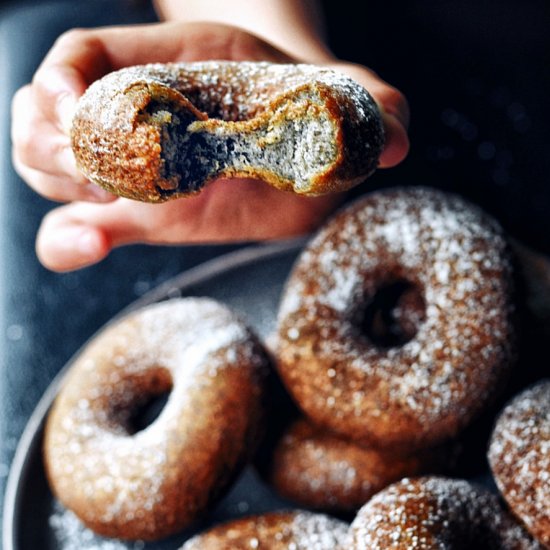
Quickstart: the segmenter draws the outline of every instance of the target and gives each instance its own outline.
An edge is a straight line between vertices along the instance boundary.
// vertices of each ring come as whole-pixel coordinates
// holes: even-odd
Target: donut
[[[468,548],[477,548],[491,550],[542,550],[540,544],[532,539],[528,534],[501,505],[497,496],[466,481],[437,477],[425,477],[413,479],[405,479],[388,487],[373,497],[358,513],[350,527],[350,543],[348,547],[353,550],[460,550]]]
[[[545,379],[516,396],[505,408],[497,420],[490,444],[488,456],[491,469],[498,488],[514,514],[521,520],[532,535],[550,549],[550,379]]]
[[[339,548],[346,548],[343,544],[347,538],[348,524],[325,515],[312,513],[304,511],[284,511],[238,519],[218,526],[189,540],[180,550],[250,550],[255,548],[269,550],[335,550]]]
[[[250,457],[261,429],[262,405],[268,362],[265,352],[249,329],[224,306],[204,297],[169,300],[131,313],[108,327],[90,342],[75,360],[47,419],[44,444],[45,469],[52,490],[61,503],[77,515],[85,525],[100,535],[128,539],[152,540],[161,538],[180,530],[202,515],[222,494]],[[140,411],[155,397],[169,392],[167,402],[156,419],[142,430],[135,423]]]
[[[515,357],[514,283],[508,244],[498,223],[460,197],[425,188],[383,190],[368,196],[342,210],[326,224],[303,251],[292,270],[281,299],[277,324],[276,362],[281,378],[301,409],[315,423],[363,444],[404,451],[436,445],[455,436],[486,407],[503,385]],[[390,304],[397,304],[405,292],[419,295],[415,301],[405,295],[415,314],[404,317],[418,320],[415,335],[403,330],[400,338],[380,342],[370,322],[370,310],[378,308],[379,296],[391,296]],[[424,313],[416,315],[420,303]]]
[[[118,195],[147,202],[160,202],[197,193],[210,181],[222,177],[242,177],[262,179],[277,188],[307,195],[318,195],[347,189],[362,181],[375,170],[384,142],[384,131],[378,107],[364,88],[346,76],[331,70],[304,64],[290,65],[254,62],[206,61],[193,63],[144,65],[126,68],[109,74],[91,85],[80,100],[72,125],[72,146],[79,168],[92,181]]]
[[[274,448],[271,460],[264,474],[268,482],[282,496],[307,508],[335,512],[355,512],[376,493],[388,485],[405,477],[426,474],[442,473],[451,470],[457,449],[452,444],[422,450],[403,455],[371,448],[365,448],[319,428],[306,419],[299,419],[291,425]]]

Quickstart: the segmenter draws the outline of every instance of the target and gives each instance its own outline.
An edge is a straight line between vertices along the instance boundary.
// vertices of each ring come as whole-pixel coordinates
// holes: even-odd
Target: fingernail
[[[102,244],[98,235],[95,231],[83,230],[77,239],[76,244],[76,249],[82,257],[89,259],[95,259],[102,255]]]
[[[56,105],[56,109],[58,120],[60,121],[61,129],[67,134],[69,134],[72,126],[72,121],[76,110],[77,98],[73,95],[69,93],[63,93],[59,98]]]
[[[89,183],[86,188],[89,195],[90,199],[99,202],[110,202],[115,201],[117,197],[111,193],[100,187],[92,183]]]
[[[379,106],[383,119],[388,118],[392,118],[390,119],[397,121],[406,131],[408,128],[409,122],[407,117],[401,112],[397,109],[386,109],[380,105]]]

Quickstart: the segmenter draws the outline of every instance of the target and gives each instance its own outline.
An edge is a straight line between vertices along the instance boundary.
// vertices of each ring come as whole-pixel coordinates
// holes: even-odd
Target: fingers
[[[274,61],[290,61],[289,57],[258,38],[237,28],[219,24],[203,23],[187,24],[175,22],[169,23],[90,29],[75,29],[64,34],[57,40],[39,68],[33,80],[33,86],[36,90],[38,100],[45,112],[51,113],[51,122],[59,128],[66,129],[78,97],[83,93],[87,86],[108,72],[127,66],[156,62],[193,61],[209,59],[264,59]]]
[[[389,168],[395,166],[404,160],[408,153],[410,146],[406,128],[399,117],[389,114],[382,109],[382,118],[384,123],[385,133],[385,144],[383,152],[380,156],[379,163],[379,168]]]
[[[55,216],[49,217],[49,215],[43,220],[41,230],[38,235],[36,246],[36,253],[41,263],[50,270],[61,272],[82,268],[98,262],[109,254],[112,246],[104,233],[96,228],[85,224],[65,224],[57,223]],[[59,213],[55,209],[52,213]]]
[[[408,104],[403,94],[380,78],[376,73],[363,66],[349,63],[335,63],[332,67],[343,72],[365,87],[373,97],[379,106],[382,114],[386,135],[385,147],[380,158],[380,168],[387,168],[397,165],[408,155],[409,143],[407,132],[410,117]]]
[[[159,204],[147,204],[119,198],[111,204],[101,205],[79,202],[53,209],[44,219],[38,234],[36,246],[38,257],[44,266],[55,271],[66,271],[80,268],[100,261],[115,247],[138,242],[153,244],[188,244],[202,242],[230,242],[287,237],[305,233],[318,226],[326,216],[342,199],[336,195],[312,198],[297,196],[291,193],[282,193],[262,182],[248,179],[221,179],[211,183],[198,196]]]
[[[36,246],[37,255],[41,263],[49,269],[60,272],[78,269],[98,262],[108,255],[113,246],[133,242],[140,240],[141,231],[128,221],[128,209],[121,207],[124,199],[119,199],[110,205],[101,206],[82,202],[75,202],[55,209],[49,212],[43,220],[37,235]]]
[[[114,198],[111,194],[88,182],[78,170],[71,150],[69,138],[52,125],[50,121],[45,120],[33,99],[33,91],[31,86],[25,86],[14,96],[12,110],[12,119],[13,164],[19,175],[36,191],[47,198],[60,201],[73,200],[110,201]]]
[[[86,30],[78,29],[67,32],[58,39],[35,74],[32,84],[21,89],[14,97],[12,134],[14,166],[23,179],[37,192],[50,199],[60,201],[113,201],[114,197],[87,182],[77,168],[70,146],[69,130],[78,99],[92,82],[109,71],[135,64],[216,58],[253,59],[268,59],[274,61],[289,61],[288,57],[261,40],[239,29],[217,24],[196,24],[167,23],[161,24],[103,28]]]

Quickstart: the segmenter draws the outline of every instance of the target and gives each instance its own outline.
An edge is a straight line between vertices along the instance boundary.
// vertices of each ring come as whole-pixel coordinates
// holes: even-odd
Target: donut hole
[[[172,377],[168,369],[158,367],[149,370],[144,374],[137,376],[125,381],[124,398],[119,400],[112,412],[112,416],[128,435],[133,435],[144,430],[154,422],[162,412],[170,396],[173,385]]]
[[[379,286],[372,296],[366,298],[366,302],[358,323],[360,331],[375,345],[382,348],[388,348],[401,346],[414,338],[420,326],[425,319],[426,311],[425,301],[419,286],[404,279],[400,279]]]
[[[156,420],[164,408],[167,402],[171,392],[166,390],[158,395],[151,395],[148,399],[133,410],[128,422],[129,422],[128,431],[132,435],[144,430]]]

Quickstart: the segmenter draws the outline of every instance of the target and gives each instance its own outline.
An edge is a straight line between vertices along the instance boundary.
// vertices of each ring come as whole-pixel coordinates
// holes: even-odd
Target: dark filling
[[[161,157],[163,161],[163,178],[171,183],[165,187],[159,187],[157,192],[166,197],[178,193],[192,193],[200,190],[208,180],[214,177],[226,168],[237,145],[235,138],[231,136],[215,136],[211,134],[195,133],[187,133],[187,126],[198,119],[190,111],[181,108],[174,104],[158,101],[151,101],[144,112],[162,127],[161,140]],[[172,113],[170,122],[164,120],[168,113]],[[240,153],[246,157],[246,152]]]
[[[382,348],[388,348],[402,346],[416,335],[421,324],[425,319],[425,303],[421,291],[416,285],[404,280],[399,280],[380,287],[372,297],[368,299],[358,324],[362,333],[374,344]]]

